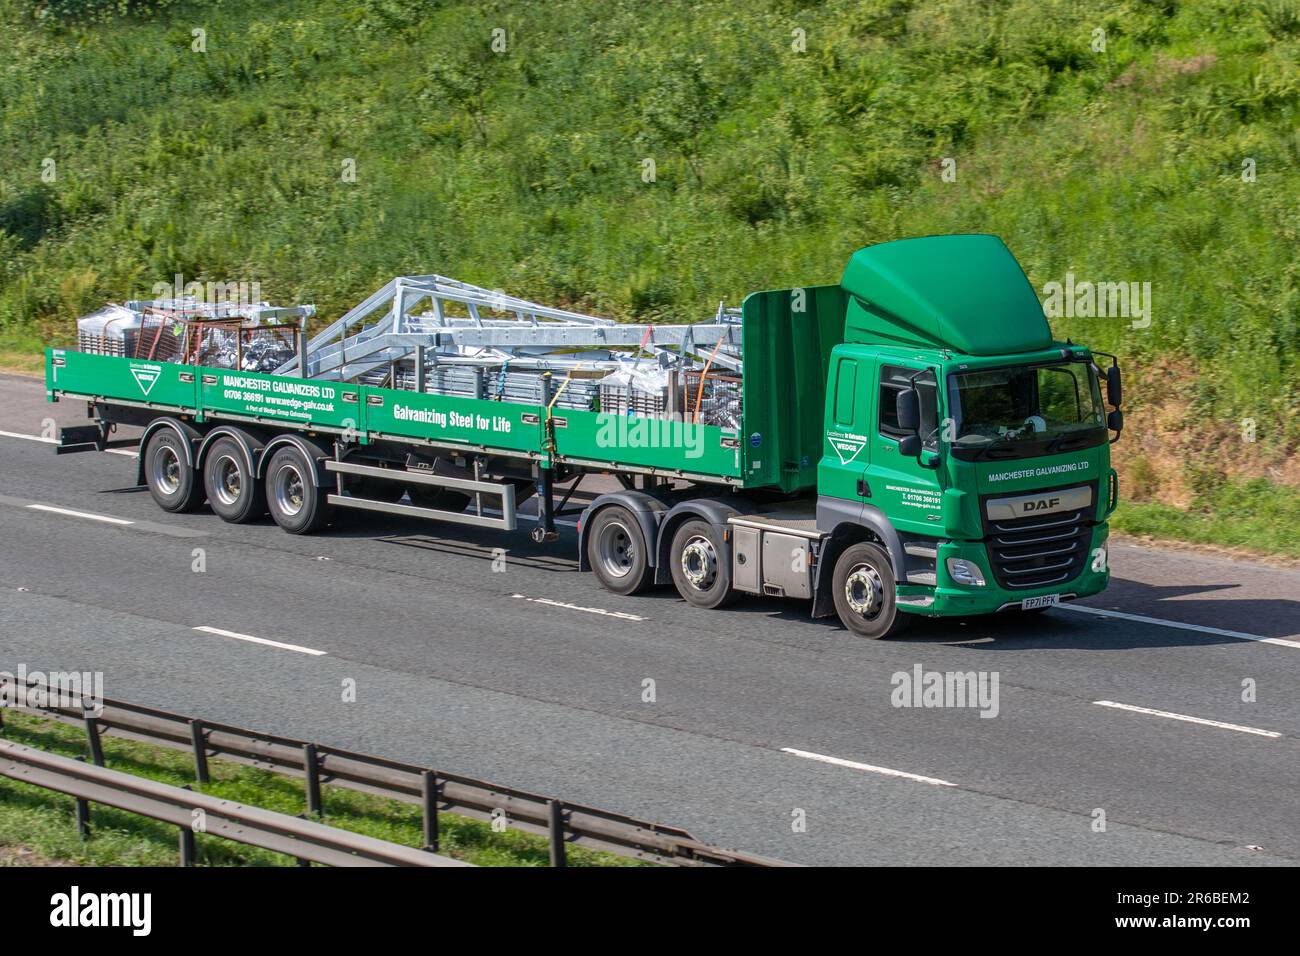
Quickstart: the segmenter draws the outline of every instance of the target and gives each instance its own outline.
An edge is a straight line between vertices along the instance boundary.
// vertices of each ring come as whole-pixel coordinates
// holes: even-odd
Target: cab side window
[[[917,369],[886,365],[880,368],[879,422],[878,427],[881,435],[898,440],[907,435],[898,427],[897,408],[897,395],[911,384],[917,389],[920,408],[920,435],[924,447],[934,450],[938,448],[937,388],[933,373],[927,370],[917,377],[915,383],[911,382],[912,377],[917,375]]]
[[[854,422],[854,407],[856,391],[857,363],[855,359],[844,358],[839,360],[838,366],[833,419],[838,426],[851,427]]]

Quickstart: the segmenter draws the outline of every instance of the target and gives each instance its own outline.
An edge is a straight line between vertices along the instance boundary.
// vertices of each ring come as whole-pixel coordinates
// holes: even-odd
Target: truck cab
[[[835,609],[847,627],[872,638],[897,633],[913,615],[964,615],[1010,610],[1031,611],[1099,592],[1108,584],[1106,520],[1116,505],[1116,475],[1110,465],[1109,444],[1121,428],[1119,368],[1102,373],[1089,349],[1053,339],[1036,296],[1019,265],[997,237],[943,236],[893,242],[861,250],[852,258],[841,284],[847,294],[845,341],[831,349],[825,404],[825,450],[818,467],[817,526],[831,536],[820,561]],[[1107,413],[1100,383],[1104,376],[1112,411]]]

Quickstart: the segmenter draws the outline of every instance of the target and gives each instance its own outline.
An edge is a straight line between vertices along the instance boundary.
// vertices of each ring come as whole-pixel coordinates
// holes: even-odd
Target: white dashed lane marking
[[[516,599],[522,599],[534,603],[555,608],[599,615],[617,619],[640,622],[648,620],[644,617],[626,612],[614,611],[596,607],[585,606],[567,603],[545,598],[533,598],[518,593],[511,596]]]
[[[1251,727],[1148,708],[1104,700],[1093,701],[1098,706],[1169,719],[1276,739],[1282,737],[1282,733]]]
[[[196,626],[193,630],[238,640],[314,656],[325,656],[328,652],[298,645],[276,641],[222,629],[209,626]]]
[[[781,748],[781,752],[836,766],[906,779],[917,782],[938,786],[955,787],[955,783],[946,780],[879,766],[862,763],[787,747]]]
[[[133,520],[126,519],[80,511],[36,503],[24,506],[29,509],[41,511],[124,526],[136,524]]]

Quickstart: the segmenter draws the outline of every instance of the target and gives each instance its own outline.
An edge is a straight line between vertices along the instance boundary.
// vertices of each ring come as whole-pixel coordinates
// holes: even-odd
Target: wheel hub
[[[635,543],[632,536],[624,525],[617,521],[612,521],[601,528],[596,545],[597,557],[606,573],[612,577],[622,577],[630,573],[636,559]]]
[[[288,515],[295,515],[302,509],[304,502],[304,482],[302,476],[296,468],[291,465],[285,465],[278,471],[275,486],[275,495],[277,504],[282,512]]]
[[[163,445],[154,460],[154,473],[155,483],[164,493],[169,495],[174,494],[179,490],[181,481],[181,464],[175,450],[168,446]]]
[[[228,456],[223,456],[216,464],[216,494],[223,504],[232,505],[238,501],[241,491],[241,473],[237,463]]]
[[[717,556],[712,544],[708,539],[701,536],[695,536],[688,541],[681,553],[681,565],[684,576],[694,588],[705,591],[710,589],[717,575]]]
[[[883,580],[874,568],[865,564],[854,566],[847,576],[844,587],[846,602],[853,612],[867,619],[875,618],[883,608],[884,587]]]

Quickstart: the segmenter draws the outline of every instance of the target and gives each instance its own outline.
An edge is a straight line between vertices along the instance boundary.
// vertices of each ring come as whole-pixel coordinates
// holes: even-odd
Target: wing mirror
[[[899,429],[910,434],[918,432],[920,425],[919,397],[916,389],[909,387],[899,392],[896,401],[897,418]]]
[[[1115,432],[1115,436],[1111,441],[1112,444],[1118,440],[1123,429],[1124,423],[1124,416],[1122,411],[1118,409],[1114,409],[1108,413],[1107,420],[1107,428]]]
[[[1117,364],[1113,364],[1107,369],[1106,378],[1107,401],[1115,408],[1119,409],[1122,403],[1122,390],[1121,373]]]
[[[924,467],[934,469],[939,467],[939,456],[933,456],[928,459],[923,458],[923,445],[919,435],[920,423],[920,412],[918,392],[913,386],[900,391],[896,399],[896,410],[899,429],[907,434],[899,440],[899,454],[917,459],[918,463]]]

